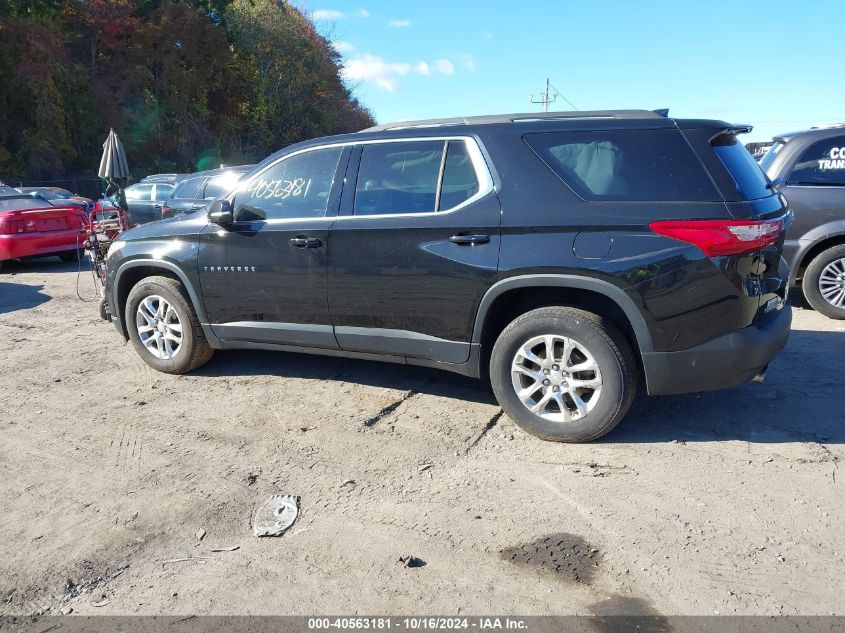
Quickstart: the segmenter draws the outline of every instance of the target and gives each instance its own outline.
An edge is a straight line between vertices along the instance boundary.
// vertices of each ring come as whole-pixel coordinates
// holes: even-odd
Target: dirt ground
[[[98,314],[96,305],[76,298],[76,266],[51,260],[7,265],[0,277],[0,614],[481,614],[845,614],[845,473],[837,467],[845,451],[845,324],[796,308],[793,334],[786,349],[771,367],[766,382],[703,395],[638,399],[623,425],[597,444],[565,445],[542,442],[516,429],[477,381],[421,368],[282,353],[220,352],[194,375],[177,377],[154,373]],[[273,492],[301,496],[301,517],[281,538],[255,538],[249,525],[252,509]],[[82,275],[79,292],[91,299],[92,279]],[[410,554],[421,566],[407,567],[397,561]]]

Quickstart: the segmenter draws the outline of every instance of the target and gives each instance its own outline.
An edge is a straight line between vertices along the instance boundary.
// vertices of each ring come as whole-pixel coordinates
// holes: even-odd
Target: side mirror
[[[233,213],[231,203],[225,199],[220,199],[214,201],[211,205],[208,214],[208,218],[211,222],[222,226],[233,223]]]

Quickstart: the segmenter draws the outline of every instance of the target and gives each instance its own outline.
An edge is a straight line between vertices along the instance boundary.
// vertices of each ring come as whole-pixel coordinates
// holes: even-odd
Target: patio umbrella
[[[118,180],[126,181],[129,177],[128,163],[123,145],[114,131],[111,128],[109,134],[103,146],[103,153],[99,167],[98,176],[106,181],[105,196],[111,198],[115,204],[124,212],[128,212],[128,207],[123,189]]]
[[[128,165],[124,148],[122,143],[112,128],[103,146],[103,152],[98,173],[98,176],[111,181],[115,179],[125,179],[129,177]]]

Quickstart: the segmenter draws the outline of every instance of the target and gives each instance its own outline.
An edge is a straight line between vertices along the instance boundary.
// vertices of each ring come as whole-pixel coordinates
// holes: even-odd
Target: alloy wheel
[[[136,311],[136,326],[139,338],[144,347],[154,356],[162,360],[172,360],[180,351],[182,347],[182,323],[178,313],[168,301],[159,295],[150,295],[141,300]]]
[[[838,308],[845,308],[845,258],[840,258],[831,262],[822,270],[818,284],[820,293],[825,300],[832,305]]]
[[[511,365],[512,384],[518,398],[530,412],[546,420],[564,423],[581,419],[594,409],[601,395],[602,383],[601,371],[594,357],[584,345],[570,337],[548,334],[533,337],[518,348]]]

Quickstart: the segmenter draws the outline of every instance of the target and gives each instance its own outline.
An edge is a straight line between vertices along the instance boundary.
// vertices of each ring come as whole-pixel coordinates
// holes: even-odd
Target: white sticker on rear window
[[[818,160],[818,166],[819,170],[841,170],[845,169],[845,147],[832,147],[829,153],[829,158],[822,158]]]

